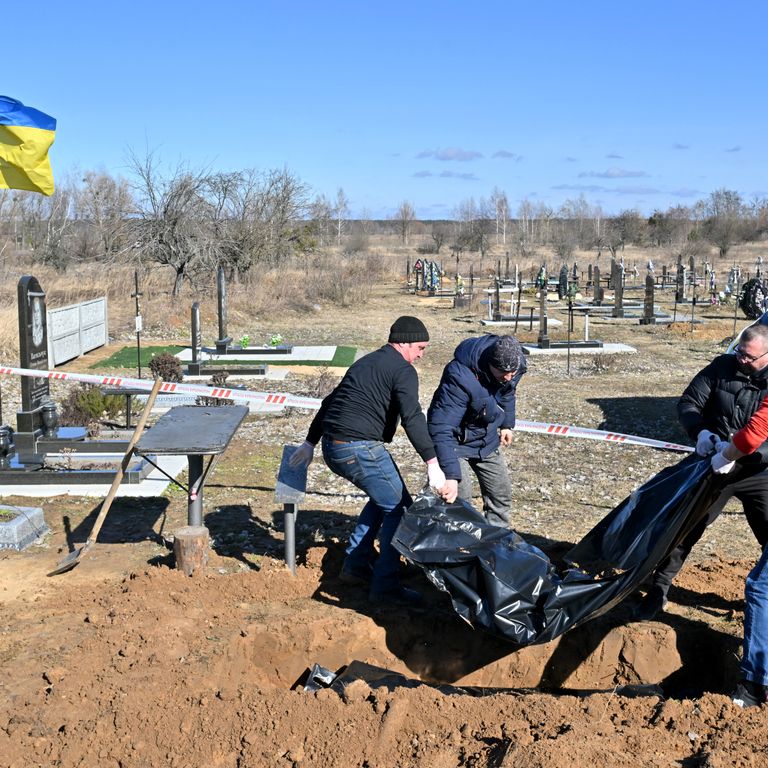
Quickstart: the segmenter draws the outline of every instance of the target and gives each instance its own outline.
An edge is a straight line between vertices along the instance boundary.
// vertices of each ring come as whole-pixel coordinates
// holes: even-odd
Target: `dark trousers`
[[[726,486],[702,519],[683,540],[659,565],[653,576],[653,586],[660,587],[665,595],[694,545],[702,536],[705,530],[720,514],[728,501],[733,497],[737,498],[742,504],[747,521],[761,547],[768,543],[768,468],[747,466],[734,468],[733,475],[725,476],[733,479]]]

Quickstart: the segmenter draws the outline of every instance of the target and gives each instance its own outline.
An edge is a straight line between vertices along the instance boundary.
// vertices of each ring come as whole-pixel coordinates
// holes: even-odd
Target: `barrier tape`
[[[561,436],[621,443],[631,445],[637,445],[684,452],[694,452],[694,447],[648,438],[581,427],[517,420],[515,430],[520,431]]]
[[[296,396],[291,394],[258,392],[253,391],[174,382],[162,382],[159,393],[187,394],[217,398],[248,401],[271,405],[315,409],[319,408],[321,400],[314,398]],[[0,375],[25,376],[60,381],[72,381],[112,387],[132,388],[151,391],[154,383],[152,379],[141,379],[31,369],[6,367],[0,367]]]
[[[275,406],[303,408],[315,410],[320,407],[321,399],[297,396],[291,394],[258,392],[184,383],[162,382],[159,393],[189,394],[217,398],[248,401]],[[567,425],[518,420],[514,430],[518,431],[611,442],[685,452],[693,452],[693,447],[638,436]],[[60,381],[71,381],[106,386],[141,389],[150,392],[153,386],[153,380],[108,376],[8,367],[0,367],[0,375],[26,376]]]

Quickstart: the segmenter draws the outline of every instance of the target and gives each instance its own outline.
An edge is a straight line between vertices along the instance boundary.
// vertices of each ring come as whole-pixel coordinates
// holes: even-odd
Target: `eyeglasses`
[[[734,354],[738,357],[750,363],[754,363],[767,355],[768,355],[768,351],[764,352],[762,355],[756,356],[745,353],[739,345],[734,350]]]

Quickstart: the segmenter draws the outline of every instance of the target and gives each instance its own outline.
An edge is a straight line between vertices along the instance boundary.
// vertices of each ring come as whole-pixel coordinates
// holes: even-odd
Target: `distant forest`
[[[52,197],[0,189],[0,250],[4,263],[20,254],[59,270],[81,262],[143,266],[162,265],[173,269],[173,294],[177,296],[185,279],[223,266],[230,278],[247,281],[255,266],[274,267],[289,260],[305,260],[325,251],[342,255],[367,254],[382,235],[398,247],[423,254],[498,253],[500,249],[523,261],[533,258],[542,250],[565,262],[579,249],[616,254],[627,245],[666,249],[670,256],[686,257],[717,253],[722,261],[735,244],[764,241],[768,232],[768,198],[745,201],[737,191],[718,189],[691,206],[679,205],[645,216],[633,209],[609,216],[582,196],[555,208],[524,200],[512,211],[505,193],[497,189],[487,198],[463,200],[448,220],[419,220],[414,206],[407,200],[401,201],[390,219],[351,218],[348,199],[340,187],[334,200],[315,195],[298,177],[285,169],[264,171],[252,169],[234,173],[212,173],[180,167],[167,171],[151,156],[130,158],[128,179],[89,171],[76,180],[59,181]]]

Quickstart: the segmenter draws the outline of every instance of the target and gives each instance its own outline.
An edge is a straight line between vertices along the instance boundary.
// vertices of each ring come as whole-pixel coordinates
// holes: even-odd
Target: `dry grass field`
[[[310,466],[308,495],[298,516],[296,577],[283,566],[282,512],[273,495],[282,444],[302,441],[312,413],[296,410],[248,418],[207,484],[205,519],[213,540],[208,572],[188,579],[172,568],[171,536],[186,520],[186,495],[171,488],[159,499],[115,502],[94,551],[74,571],[54,578],[45,575],[91,528],[99,503],[70,497],[5,499],[12,504],[42,506],[52,533],[26,551],[0,554],[0,767],[87,766],[134,768],[177,766],[387,766],[550,768],[562,766],[759,766],[768,760],[765,711],[740,711],[725,695],[735,686],[743,615],[743,580],[759,551],[736,504],[706,532],[670,593],[670,609],[656,622],[634,623],[625,604],[548,644],[520,649],[467,627],[417,572],[407,579],[427,597],[424,610],[372,610],[364,595],[337,579],[345,541],[363,501],[355,489],[330,473],[319,458]],[[675,419],[675,401],[687,383],[748,320],[732,306],[698,305],[700,322],[640,326],[636,318],[591,320],[591,338],[633,346],[635,354],[532,357],[518,393],[519,419],[570,424],[687,443]],[[246,284],[230,286],[229,333],[258,340],[278,332],[292,344],[340,344],[371,351],[384,342],[390,323],[400,314],[417,314],[430,329],[432,343],[419,367],[422,404],[427,405],[445,364],[460,340],[486,331],[479,321],[488,309],[477,303],[461,311],[403,290],[405,261],[415,253],[383,242],[371,257],[349,261],[336,257],[282,271],[263,271]],[[547,552],[577,541],[635,488],[682,457],[674,452],[518,432],[506,455],[513,482],[513,519],[516,531]],[[63,275],[23,265],[4,269],[0,360],[17,363],[15,284],[24,272],[37,275],[53,306],[108,292],[111,345],[64,367],[80,371],[133,341],[133,271],[81,269]],[[205,341],[217,335],[215,280],[171,298],[171,275],[155,270],[142,274],[144,343],[188,340],[190,303],[200,301]],[[314,663],[337,671],[355,660],[405,676],[383,682],[372,673],[344,689],[308,693],[292,687]],[[315,394],[323,370],[306,368],[279,382],[249,382],[255,388]],[[423,465],[401,433],[391,447],[412,492],[424,483]],[[482,288],[503,250],[473,268]],[[750,271],[759,250],[751,246],[731,255]],[[643,271],[648,253],[627,251],[625,259]],[[13,380],[2,380],[4,405],[17,397]],[[550,328],[551,339],[564,339],[566,324]],[[552,304],[549,316],[565,320],[564,307]],[[575,255],[583,271],[595,254]],[[537,338],[521,324],[518,335],[523,341]],[[670,309],[671,292],[657,302]],[[641,295],[630,284],[627,299]]]

